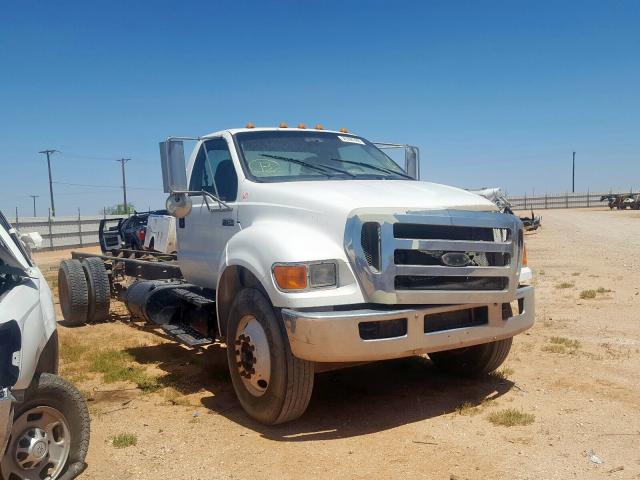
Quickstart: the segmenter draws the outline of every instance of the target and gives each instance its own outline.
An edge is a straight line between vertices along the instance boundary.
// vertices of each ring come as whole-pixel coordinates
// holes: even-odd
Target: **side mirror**
[[[415,146],[407,145],[405,147],[405,172],[416,180],[420,180],[420,157],[419,148]]]
[[[169,214],[179,219],[186,217],[191,211],[192,207],[192,203],[191,199],[187,194],[183,193],[174,193],[169,196],[166,201],[166,209]]]
[[[184,146],[182,141],[170,139],[164,142],[160,142],[160,151],[164,193],[170,193],[174,191],[187,190],[186,168],[185,163]]]

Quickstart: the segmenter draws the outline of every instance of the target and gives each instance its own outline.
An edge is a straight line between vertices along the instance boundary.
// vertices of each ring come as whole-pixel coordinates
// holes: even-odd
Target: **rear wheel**
[[[467,376],[472,377],[485,375],[494,371],[501,366],[508,356],[512,343],[512,338],[506,339],[474,346],[446,351],[431,353],[429,356],[436,366],[445,372],[461,376]]]
[[[63,317],[69,326],[78,326],[82,325],[86,322],[89,308],[88,285],[81,262],[73,258],[61,261],[58,274],[58,287],[59,299]]]
[[[314,366],[312,362],[293,357],[283,323],[265,296],[256,289],[246,288],[238,294],[232,306],[229,316],[227,332],[227,354],[232,382],[240,403],[246,412],[253,418],[262,423],[272,425],[294,420],[302,415],[307,407],[312,393],[314,377]]]
[[[24,402],[17,406],[8,447],[0,465],[2,478],[23,480],[40,479],[56,480],[68,472],[75,473],[68,478],[73,478],[82,472],[88,449],[90,433],[90,421],[86,403],[76,388],[68,382],[59,377],[49,374],[42,374],[27,390]]]
[[[110,286],[109,277],[103,261],[99,258],[95,257],[92,257],[83,259],[82,264],[87,282],[89,303],[88,308],[88,321],[98,322],[106,320],[109,316],[110,300]]]

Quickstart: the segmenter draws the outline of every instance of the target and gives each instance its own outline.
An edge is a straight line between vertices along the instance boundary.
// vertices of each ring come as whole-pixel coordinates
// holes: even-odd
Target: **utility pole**
[[[47,158],[48,170],[49,179],[50,201],[51,211],[51,215],[55,217],[55,209],[53,193],[52,184],[52,179],[50,161],[50,155],[58,151],[56,150],[51,150],[47,149],[38,153],[46,154]]]
[[[574,150],[573,154],[572,169],[572,193],[575,193],[575,157],[576,153]]]
[[[38,199],[39,195],[30,195],[30,196],[33,200],[33,216],[35,217],[37,216],[36,211],[36,199],[37,197]]]
[[[128,216],[129,214],[129,210],[127,201],[126,188],[126,187],[125,164],[132,159],[129,158],[120,158],[122,159],[117,159],[116,161],[121,163],[122,179],[122,184],[124,200],[124,207],[127,214]]]

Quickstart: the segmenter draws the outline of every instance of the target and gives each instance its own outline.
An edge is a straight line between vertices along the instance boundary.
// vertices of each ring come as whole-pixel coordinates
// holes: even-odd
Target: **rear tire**
[[[298,418],[304,413],[308,405],[313,388],[314,376],[314,363],[293,357],[283,322],[268,300],[259,290],[245,287],[237,296],[230,310],[227,331],[227,356],[232,382],[240,403],[249,416],[264,424],[271,425],[287,422]],[[255,378],[259,378],[254,386]]]
[[[510,351],[513,339],[511,337],[506,339],[479,345],[452,350],[432,353],[428,355],[438,368],[448,373],[459,376],[472,377],[482,376],[491,373],[501,366],[506,359]]]
[[[80,326],[86,323],[89,305],[88,296],[88,286],[82,265],[79,260],[73,259],[62,260],[59,268],[58,277],[58,287],[59,299],[63,317],[69,326]]]
[[[88,321],[99,322],[107,320],[109,316],[110,302],[110,298],[111,294],[109,277],[103,261],[99,258],[95,257],[91,257],[83,259],[82,264],[87,282],[88,290]]]

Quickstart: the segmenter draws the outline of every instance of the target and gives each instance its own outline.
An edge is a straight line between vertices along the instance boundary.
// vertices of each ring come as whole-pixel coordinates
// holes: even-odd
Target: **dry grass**
[[[156,378],[151,376],[146,373],[145,369],[134,364],[132,358],[128,353],[117,350],[99,350],[91,354],[89,361],[89,369],[94,372],[103,374],[104,382],[111,383],[119,381],[129,381],[135,384],[142,390],[147,393],[157,391],[161,387]]]
[[[56,294],[57,294],[58,282],[58,274],[57,270],[55,271],[49,271],[43,272],[43,275],[49,286],[52,291]]]
[[[481,413],[490,405],[490,400],[484,399],[478,404],[468,401],[464,402],[456,407],[456,411],[459,415],[466,416],[473,416]]]
[[[507,380],[512,374],[513,376],[514,371],[512,368],[508,367],[504,367],[500,370],[498,370],[491,373],[490,376],[498,380],[503,380],[501,381]]]
[[[562,282],[558,284],[556,284],[555,288],[560,289],[565,289],[572,288],[576,285],[572,282]]]
[[[123,433],[112,437],[112,444],[115,448],[119,448],[119,449],[137,445],[137,436],[134,434]]]
[[[611,293],[612,291],[611,289],[607,289],[603,287],[600,287],[595,291],[599,294]]]
[[[498,411],[488,414],[488,420],[495,425],[510,427],[515,426],[524,426],[532,424],[535,420],[535,416],[533,414],[524,412],[516,409],[507,409]]]
[[[574,340],[564,337],[552,336],[549,340],[552,344],[556,344],[563,345],[569,348],[573,348],[576,349],[581,347],[580,343],[578,340]]]
[[[550,344],[542,346],[543,351],[551,353],[564,354],[564,353],[575,354],[581,345],[578,340],[574,340],[564,337],[553,336],[549,338]]]
[[[585,290],[581,291],[580,296],[581,299],[591,299],[596,298],[597,294],[597,292],[596,291],[592,289],[587,289],[589,290]]]
[[[168,387],[163,393],[163,396],[166,402],[171,405],[182,406],[191,406],[191,401],[190,403],[189,398],[181,394],[179,391],[172,387]]]

